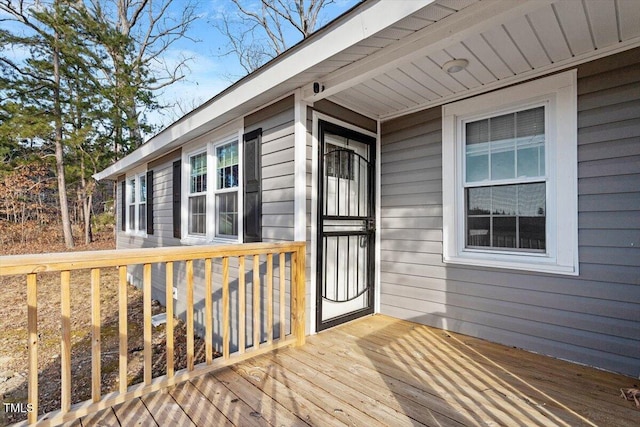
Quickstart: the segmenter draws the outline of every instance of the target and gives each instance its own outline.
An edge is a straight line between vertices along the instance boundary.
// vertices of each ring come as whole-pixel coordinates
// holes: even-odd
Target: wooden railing
[[[31,408],[27,420],[29,424],[39,421],[43,425],[56,425],[123,402],[274,349],[289,345],[303,345],[305,340],[305,242],[289,242],[271,244],[263,243],[217,246],[176,247],[48,254],[0,257],[0,276],[19,275],[26,276],[28,345],[28,402]],[[61,406],[59,410],[38,417],[38,275],[45,272],[60,272],[61,294]],[[91,399],[72,405],[71,398],[71,292],[70,279],[71,271],[90,269],[91,303]],[[100,308],[101,268],[117,267],[119,271],[118,297],[119,367],[119,390],[101,396],[101,321]],[[141,264],[142,272],[144,347],[143,351],[144,369],[143,382],[128,387],[127,267]],[[152,264],[163,264],[166,275],[166,374],[152,379]],[[174,304],[172,299],[175,262],[184,262],[186,286],[186,310],[187,341],[186,346],[186,368],[178,371],[174,370]],[[194,364],[194,261],[204,260],[204,317],[205,363]],[[221,357],[214,357],[212,266],[214,261],[221,264],[221,293],[219,303],[222,308],[222,336],[217,338],[222,341]],[[253,300],[260,301],[261,287],[264,293],[264,304],[253,304],[253,343],[248,349],[245,340],[246,331],[245,270],[246,257],[253,257]],[[238,317],[236,350],[231,352],[230,325],[230,258],[238,258],[237,281]],[[274,255],[278,256],[279,278],[278,307],[279,335],[274,338]],[[266,262],[265,284],[260,284],[261,258]],[[290,294],[287,302],[284,290],[286,279],[290,279]],[[290,276],[284,278],[288,257]],[[266,341],[261,338],[262,329],[267,331]],[[287,305],[291,316],[285,319]],[[259,324],[266,316],[266,325]],[[264,305],[266,313],[259,312]],[[287,334],[287,323],[291,333]]]

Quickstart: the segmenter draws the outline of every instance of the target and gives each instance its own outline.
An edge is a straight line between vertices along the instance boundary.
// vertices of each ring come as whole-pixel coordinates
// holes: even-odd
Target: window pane
[[[189,197],[189,209],[188,228],[189,234],[199,234],[203,235],[206,234],[206,196],[202,195],[202,196]]]
[[[129,199],[130,203],[135,203],[136,201],[136,186],[135,179],[131,179],[129,182],[130,192]]]
[[[200,153],[200,154],[190,157],[190,164],[191,168],[190,177],[190,193],[197,193],[206,191],[207,179],[207,158],[206,153]]]
[[[540,216],[544,217],[546,208],[546,187],[545,183],[536,183],[532,184],[524,184],[518,185],[518,216],[525,216],[529,217]]]
[[[135,205],[130,205],[128,209],[128,226],[129,230],[135,230]]]
[[[533,184],[524,184],[518,186],[519,238],[521,248],[546,250],[546,186],[543,182]]]
[[[217,229],[216,236],[237,236],[238,232],[238,220],[237,197],[237,193],[235,192],[219,194],[216,197],[216,204],[218,212],[217,219]]]
[[[146,204],[140,204],[139,207],[138,214],[139,212],[138,221],[138,229],[143,231],[146,230]]]
[[[495,180],[500,179],[509,179],[515,177],[515,114],[509,114],[491,118],[489,122],[491,146],[491,179]]]
[[[509,248],[516,248],[516,217],[493,217],[493,229],[492,227],[493,234],[492,238],[493,242],[492,247]]]
[[[467,211],[466,225],[467,245],[471,247],[516,248],[535,250],[546,250],[546,183],[538,183],[496,186],[490,186],[466,189]]]
[[[490,217],[486,216],[487,217],[469,217],[467,221],[467,246],[482,246],[486,247],[490,246]]]
[[[491,187],[481,187],[477,188],[472,188],[468,189],[467,210],[469,215],[488,215],[491,211]]]
[[[489,136],[488,132],[489,128],[489,124],[488,120],[475,121],[465,124],[466,132],[466,182],[476,182],[485,180],[489,178],[489,145],[488,141]]]
[[[512,216],[516,215],[517,209],[517,195],[516,197],[517,190],[516,186],[510,185],[500,186],[492,187],[492,211],[493,215]]]
[[[238,146],[237,142],[236,142],[222,146],[216,148],[217,164],[217,188],[220,189],[237,187],[239,183],[238,176]]]
[[[544,106],[531,109],[517,112],[517,134],[518,138],[529,138],[534,139],[545,135]]]
[[[516,113],[517,127],[517,177],[527,177],[544,176],[545,172],[544,164],[545,160],[544,154],[545,134],[544,107],[537,108],[523,111]]]
[[[516,177],[532,177],[545,176],[545,160],[544,151],[545,139],[544,106],[503,115],[465,124],[465,143],[466,183],[479,182],[485,180],[495,180],[512,179]]]
[[[519,217],[519,232],[520,248],[539,250],[546,250],[546,217]]]
[[[139,199],[142,203],[146,201],[146,176],[142,174],[139,178],[140,182],[140,195]]]

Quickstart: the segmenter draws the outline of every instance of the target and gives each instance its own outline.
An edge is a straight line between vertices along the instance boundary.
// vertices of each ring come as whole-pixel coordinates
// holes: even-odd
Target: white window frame
[[[182,155],[182,225],[182,236],[181,243],[190,245],[207,244],[218,244],[242,243],[243,235],[243,165],[243,150],[242,129],[207,143],[194,144],[185,148]],[[189,234],[188,222],[189,218],[190,175],[191,170],[190,157],[204,152],[207,152],[207,189],[205,193],[207,217],[206,222],[206,235]],[[235,142],[238,144],[238,186],[232,189],[217,190],[216,174],[217,170],[216,148]],[[238,191],[238,237],[216,236],[217,232],[216,228],[218,212],[216,204],[216,194]]]
[[[214,233],[213,239],[223,240],[238,241],[240,237],[241,225],[243,218],[240,211],[240,200],[241,196],[240,189],[242,186],[241,164],[242,160],[240,156],[240,139],[232,139],[213,144],[212,149],[212,154],[214,162],[212,166],[213,172],[212,198],[212,202],[214,205]],[[238,183],[236,187],[219,189],[217,185],[218,160],[217,149],[237,142],[238,150]],[[238,208],[237,216],[238,214],[238,236],[223,235],[219,235],[217,227],[219,216],[219,210],[216,204],[217,195],[226,194],[229,193],[236,193]]]
[[[449,104],[443,107],[443,259],[444,263],[503,268],[548,273],[579,275],[578,251],[577,172],[577,73],[575,69],[548,77]],[[545,157],[546,187],[546,249],[544,253],[536,252],[502,250],[466,247],[466,224],[464,190],[464,123],[475,120],[529,108],[530,106],[545,105],[546,126]]]
[[[146,226],[140,230],[139,213],[141,204],[147,205],[146,194],[144,204],[141,200],[140,194],[141,187],[140,180],[143,176],[146,182],[146,169],[143,170],[138,170],[126,176],[126,214],[124,219],[126,226],[126,233],[130,235],[134,235],[143,237],[147,237]],[[134,228],[130,228],[130,215],[131,217],[130,206],[134,206]],[[132,203],[131,198],[133,189],[131,185],[131,181],[134,181],[135,190],[136,192],[135,199]]]
[[[211,180],[209,168],[211,161],[209,154],[205,148],[190,152],[186,158],[185,167],[187,172],[186,177],[186,197],[185,205],[186,213],[184,220],[185,222],[186,231],[184,234],[193,239],[200,240],[206,239],[207,234],[211,228],[208,219],[208,214],[210,211],[208,200],[208,193],[210,186],[210,180]],[[189,232],[189,220],[191,214],[189,210],[189,200],[193,197],[199,197],[204,195],[205,199],[205,233],[191,234]],[[205,191],[191,193],[191,158],[205,153],[206,163],[206,187]]]

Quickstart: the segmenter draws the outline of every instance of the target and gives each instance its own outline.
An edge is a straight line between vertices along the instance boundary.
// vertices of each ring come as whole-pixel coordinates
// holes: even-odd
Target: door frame
[[[318,304],[317,300],[318,278],[317,270],[319,257],[318,250],[318,229],[319,214],[318,210],[319,188],[319,173],[318,169],[319,163],[319,122],[324,121],[375,139],[375,142],[372,146],[374,174],[374,183],[373,187],[374,195],[374,213],[376,224],[380,224],[380,139],[379,135],[380,123],[376,119],[378,132],[373,132],[323,113],[312,110],[311,149],[311,198],[310,244],[310,263],[311,267],[309,297],[309,310],[308,315],[311,334],[319,332],[317,314]],[[380,303],[379,268],[380,241],[379,226],[377,226],[375,237],[375,248],[372,261],[374,265],[373,272],[373,286],[372,303],[369,312],[374,313],[379,312]]]

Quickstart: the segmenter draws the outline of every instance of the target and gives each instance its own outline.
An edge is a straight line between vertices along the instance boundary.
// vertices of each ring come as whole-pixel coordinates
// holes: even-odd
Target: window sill
[[[241,242],[237,239],[231,239],[215,238],[211,239],[206,237],[188,236],[181,239],[180,242],[183,245],[191,246],[202,245],[211,245],[234,244],[238,244]]]
[[[499,268],[539,273],[558,274],[576,276],[579,274],[577,266],[569,265],[558,265],[555,261],[545,257],[537,257],[534,260],[535,255],[528,259],[524,260],[522,256],[510,256],[509,259],[500,259],[503,255],[497,256],[493,256],[490,254],[473,254],[477,256],[466,256],[466,254],[462,256],[445,256],[442,261],[446,264],[453,264],[477,267]],[[513,258],[521,258],[519,261]]]
[[[127,236],[134,237],[147,238],[148,236],[149,235],[145,232],[139,231],[134,231],[128,230],[123,233]]]

